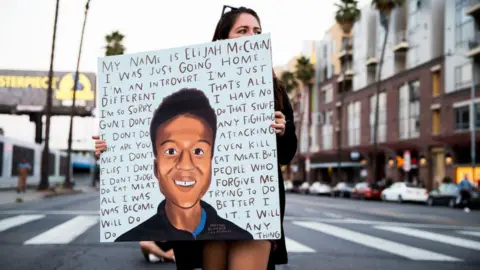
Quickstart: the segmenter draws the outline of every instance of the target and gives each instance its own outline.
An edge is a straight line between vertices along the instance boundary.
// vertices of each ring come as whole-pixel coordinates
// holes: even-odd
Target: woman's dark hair
[[[257,13],[253,10],[249,8],[243,7],[237,8],[231,8],[231,10],[223,13],[220,19],[217,24],[212,41],[223,40],[228,39],[229,33],[240,15],[244,13],[249,14],[256,18],[261,28],[261,22],[259,17]],[[275,110],[279,111],[283,110],[283,98],[285,90],[285,84],[281,80],[277,78],[274,71],[272,70],[273,81],[274,85],[274,96]]]

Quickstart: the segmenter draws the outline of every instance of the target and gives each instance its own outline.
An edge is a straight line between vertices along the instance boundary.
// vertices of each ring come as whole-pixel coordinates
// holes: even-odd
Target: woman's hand
[[[275,123],[271,124],[271,127],[275,128],[275,133],[279,135],[279,136],[283,136],[285,133],[285,128],[286,120],[284,114],[280,111],[276,111],[275,114]]]
[[[107,146],[106,147],[106,142],[104,140],[100,140],[100,137],[98,136],[92,136],[92,140],[93,138],[95,141],[95,156],[97,159],[99,158],[101,153],[105,151]]]

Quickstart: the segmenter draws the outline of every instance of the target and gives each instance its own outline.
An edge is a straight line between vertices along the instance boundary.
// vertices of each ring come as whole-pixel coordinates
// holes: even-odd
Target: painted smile
[[[197,182],[194,180],[174,180],[174,181],[177,186],[188,187],[192,186]]]

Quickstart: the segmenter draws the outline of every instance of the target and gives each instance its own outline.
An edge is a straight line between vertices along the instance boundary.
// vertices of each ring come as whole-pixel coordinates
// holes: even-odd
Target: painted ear
[[[154,167],[154,174],[158,181],[159,178],[158,175],[158,169],[157,160],[155,159],[153,160],[154,164],[153,163]]]

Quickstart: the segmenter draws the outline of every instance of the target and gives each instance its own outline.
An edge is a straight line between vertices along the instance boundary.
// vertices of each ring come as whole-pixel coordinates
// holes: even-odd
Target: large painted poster
[[[100,136],[107,144],[107,151],[103,153],[100,160],[101,202],[101,242],[153,240],[261,239],[280,239],[280,215],[276,145],[276,135],[271,125],[274,121],[274,105],[270,34],[253,36],[164,50],[98,58],[98,92],[97,101],[100,114]]]

